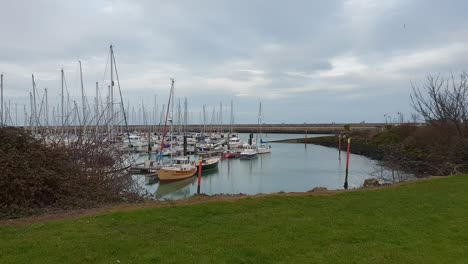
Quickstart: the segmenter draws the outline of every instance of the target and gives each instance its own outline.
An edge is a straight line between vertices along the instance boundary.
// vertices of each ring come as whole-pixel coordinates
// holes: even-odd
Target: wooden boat
[[[158,170],[158,176],[161,182],[175,181],[190,178],[196,173],[197,169],[194,163],[190,162],[189,157],[181,157],[173,159],[171,154],[171,164],[168,166],[164,166]],[[164,128],[161,143],[161,147],[160,151],[163,152],[163,147],[165,144],[165,140],[169,111],[170,102],[173,98],[174,90],[174,79],[171,79],[171,88],[169,98],[169,102],[167,108]],[[170,139],[171,142],[170,147],[171,145],[170,153],[173,153],[173,144],[174,136],[171,132]],[[171,120],[172,123],[172,117]]]
[[[165,182],[174,181],[185,179],[193,176],[197,172],[197,168],[194,163],[190,162],[189,157],[179,157],[173,159],[173,163],[169,166],[164,166],[158,170],[158,176],[161,182]]]
[[[184,197],[190,195],[190,185],[196,182],[196,177],[192,177],[178,181],[168,182],[161,182],[158,187],[155,193],[156,198],[161,198],[166,196],[167,195],[172,194],[179,195]]]
[[[217,168],[218,164],[219,164],[220,158],[218,157],[212,157],[208,158],[203,158],[202,161],[202,171],[210,169]]]

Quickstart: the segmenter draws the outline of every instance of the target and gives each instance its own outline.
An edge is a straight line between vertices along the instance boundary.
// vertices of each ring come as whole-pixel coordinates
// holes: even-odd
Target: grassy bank
[[[328,196],[285,196],[243,199],[238,201],[220,202],[127,211],[68,220],[26,225],[0,227],[0,263],[188,263],[437,263],[465,263],[468,258],[468,211],[465,207],[468,203],[468,175],[405,184],[395,188],[351,192]]]

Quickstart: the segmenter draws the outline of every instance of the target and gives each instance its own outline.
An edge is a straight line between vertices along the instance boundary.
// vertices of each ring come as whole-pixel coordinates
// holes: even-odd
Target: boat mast
[[[172,163],[173,155],[173,140],[174,140],[173,136],[174,130],[173,131],[174,117],[174,79],[171,79],[172,83],[171,94],[172,92],[172,96],[171,113],[171,130],[170,128],[171,141],[170,145],[171,151],[171,156],[170,154],[171,159],[171,163]]]
[[[28,117],[27,112],[26,104],[22,105],[25,107],[23,107],[24,115],[24,128],[26,131],[27,127],[27,115]]]
[[[119,77],[117,69],[116,62],[113,51],[112,46],[111,44],[111,53],[112,61],[114,65],[115,71],[118,87],[119,95],[120,97],[121,113],[122,111],[121,115],[123,116],[123,120],[125,125],[126,132],[129,139],[129,143],[131,144],[130,135],[127,118],[127,115],[125,111],[124,103],[121,89],[120,84]],[[112,79],[112,85],[114,84]]]
[[[258,128],[256,138],[256,145],[258,149],[258,137],[261,130],[261,117],[262,105],[261,101],[259,101],[259,105],[258,120]]]
[[[49,113],[48,104],[48,90],[49,89],[45,88],[45,124],[48,131],[49,121],[49,115],[48,111]]]
[[[110,85],[110,119],[111,117],[110,124],[110,139],[114,140],[113,139],[113,133],[114,113],[113,104],[114,100],[113,93],[114,82],[113,77],[113,47],[114,46],[110,45],[110,76],[111,80]]]
[[[223,133],[222,127],[223,123],[223,113],[222,115],[223,111],[222,102],[220,102],[220,118],[219,116],[220,124],[220,133]]]
[[[61,72],[61,123],[62,131],[63,133],[64,119],[64,72],[62,67]]]
[[[33,99],[31,91],[30,93],[30,106],[31,112],[29,118],[29,128],[32,132],[32,130],[33,122],[32,124],[33,112],[32,114],[33,110]]]
[[[181,116],[181,107],[180,98],[178,98],[177,116],[177,120],[178,132],[180,135],[181,131],[181,123],[182,125]]]
[[[170,91],[168,103],[166,113],[165,121],[164,125],[162,138],[160,151],[162,155],[162,153],[164,148],[164,141],[166,133],[167,128],[167,124],[169,112],[172,95],[172,93],[174,86],[174,79],[171,79],[171,89]],[[171,157],[172,159],[172,155],[171,153]],[[164,104],[163,107],[164,109]],[[172,154],[172,151],[171,152]]]
[[[3,99],[4,101],[3,94],[3,74],[4,73],[0,74],[0,85],[1,97],[0,101],[1,105],[0,114],[0,126],[3,126],[4,124],[4,116]]]
[[[80,60],[78,61],[79,63],[80,74],[81,88],[82,106],[82,117],[83,129],[85,132],[86,114],[86,106],[85,97],[83,81],[82,70],[82,64]]]
[[[187,101],[187,97],[185,97],[184,100],[184,109],[185,107],[184,112],[184,136],[186,136],[187,130],[188,112]]]
[[[106,100],[107,105],[106,114],[107,130],[107,134],[108,140],[110,140],[110,136],[111,126],[110,122],[111,117],[110,110],[110,86],[109,84],[108,89]]]
[[[231,109],[230,124],[230,131],[231,135],[233,131],[234,119],[233,104],[233,101],[231,98],[231,105],[230,109],[231,107],[230,111]]]
[[[157,95],[155,95],[154,98],[154,105],[153,118],[153,122],[152,129],[153,135],[156,131],[157,117],[158,113],[157,100]]]
[[[17,103],[15,103],[15,126],[18,126],[18,116],[17,107]]]
[[[205,109],[206,105],[204,103],[203,108],[203,128],[202,137],[204,133],[205,135],[206,133],[206,113]]]
[[[36,90],[35,92],[36,87],[35,86],[34,76],[32,73],[32,77],[33,93],[33,106],[34,116],[33,114],[34,122],[34,130],[36,134],[37,132],[37,116],[36,99]]]
[[[95,118],[96,128],[96,132],[98,132],[99,118],[99,91],[98,82],[96,82],[96,87],[95,104]]]

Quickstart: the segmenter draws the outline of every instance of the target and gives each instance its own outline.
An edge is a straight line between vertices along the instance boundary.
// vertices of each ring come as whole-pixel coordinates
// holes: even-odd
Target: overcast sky
[[[104,76],[108,57],[108,46],[113,43],[124,100],[136,106],[143,101],[148,109],[153,108],[155,94],[160,107],[167,100],[171,77],[176,79],[176,97],[186,97],[194,121],[198,122],[202,105],[206,103],[209,114],[221,101],[226,107],[233,98],[237,123],[256,123],[259,101],[263,103],[265,123],[340,122],[383,122],[384,114],[393,115],[402,111],[408,118],[410,113],[409,98],[412,82],[421,82],[429,74],[457,72],[467,69],[468,59],[468,1],[387,0],[303,1],[216,0],[168,1],[105,1],[101,0],[51,1],[0,0],[0,72],[4,73],[5,96],[20,109],[27,103],[31,88],[31,74],[34,73],[38,89],[48,88],[51,104],[56,106],[60,92],[60,68],[64,68],[68,90],[79,101],[79,81],[78,60],[82,61],[86,92],[92,104],[95,91],[95,81],[106,87],[110,76]],[[105,97],[105,88],[101,92]]]

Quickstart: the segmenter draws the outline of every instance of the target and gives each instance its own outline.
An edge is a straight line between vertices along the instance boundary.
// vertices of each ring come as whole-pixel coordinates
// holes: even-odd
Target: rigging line
[[[39,117],[37,111],[37,103],[36,101],[34,102],[35,106],[34,104],[35,109],[34,114],[35,121],[37,125],[40,125],[39,121]],[[34,86],[33,88],[36,98],[39,98],[40,95],[39,94],[35,80],[33,80],[33,86]],[[40,109],[39,110],[40,112]]]
[[[45,112],[44,106],[43,108],[45,99],[45,92],[42,96],[41,102],[39,107],[39,111],[37,119],[38,125],[41,125],[40,120],[41,122],[40,118],[42,114],[43,109]],[[39,98],[39,93],[38,96]]]
[[[66,79],[65,74],[63,75],[65,90],[67,95],[69,96],[70,95],[68,89],[68,87]]]
[[[129,142],[131,145],[130,137],[130,133],[128,127],[127,119],[126,115],[125,108],[122,95],[119,78],[117,69],[115,57],[112,50],[112,53],[109,55],[112,56],[114,66],[116,75],[117,82],[119,90],[120,97],[124,120],[128,138],[129,138]]]
[[[107,74],[107,70],[109,65],[110,58],[110,54],[108,54],[107,57],[105,69],[101,83],[101,87],[99,89],[99,96],[102,97],[102,96],[100,92],[104,86],[104,82],[106,74]]]
[[[107,57],[106,61],[105,70],[101,81],[100,83],[101,85],[100,89],[98,86],[98,105],[102,106],[100,107],[103,108],[104,108],[104,102],[102,102],[102,89],[103,91],[105,76],[106,76],[109,63],[110,59],[110,54],[108,54]],[[99,100],[100,98],[101,100]]]

